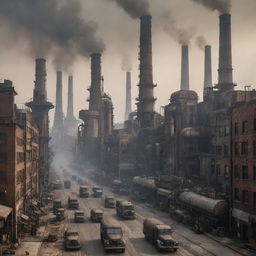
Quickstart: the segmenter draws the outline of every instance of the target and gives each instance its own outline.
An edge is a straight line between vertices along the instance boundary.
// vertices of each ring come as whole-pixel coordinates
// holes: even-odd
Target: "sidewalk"
[[[20,247],[17,250],[15,254],[17,256],[25,256],[27,251],[29,254],[27,255],[32,256],[38,256],[38,253],[40,249],[42,242],[22,242]]]

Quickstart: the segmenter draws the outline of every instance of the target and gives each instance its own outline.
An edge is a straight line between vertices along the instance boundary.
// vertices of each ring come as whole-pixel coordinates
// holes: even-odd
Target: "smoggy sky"
[[[191,40],[190,49],[190,83],[191,89],[197,92],[201,101],[202,97],[204,55],[195,42],[196,36],[204,36],[208,44],[212,45],[213,75],[213,82],[217,83],[218,49],[218,12],[208,10],[190,0],[149,0],[152,17],[153,57],[154,81],[157,85],[155,92],[157,99],[155,108],[158,112],[161,106],[168,104],[171,93],[179,89],[180,81],[181,50],[179,44],[163,30],[166,20],[162,18],[167,11],[171,12],[171,16],[177,27],[191,32],[195,35]],[[122,69],[122,61],[129,59],[132,67],[132,89],[133,109],[135,110],[135,99],[138,93],[138,70],[139,20],[133,19],[126,13],[112,0],[80,0],[83,6],[82,15],[87,21],[92,20],[98,24],[97,37],[102,39],[107,47],[102,57],[102,69],[105,91],[112,96],[114,107],[115,122],[123,122],[125,101],[125,73]],[[243,89],[245,85],[251,85],[256,90],[256,0],[232,0],[232,42],[234,81],[238,85],[236,89]],[[12,80],[17,91],[16,104],[24,104],[32,97],[34,82],[34,59],[28,52],[28,40],[21,34],[18,39],[14,34],[14,30],[0,22],[0,64],[1,78]],[[89,95],[87,89],[90,84],[90,61],[83,56],[75,60],[74,66],[68,69],[74,73],[74,104],[75,116],[78,117],[78,111],[88,107],[86,100]],[[52,58],[47,58],[47,81],[48,97],[50,101],[55,102],[55,88],[56,84],[55,69]],[[67,99],[67,88],[68,74],[63,75],[64,114],[66,113]],[[55,111],[51,111],[51,122]]]

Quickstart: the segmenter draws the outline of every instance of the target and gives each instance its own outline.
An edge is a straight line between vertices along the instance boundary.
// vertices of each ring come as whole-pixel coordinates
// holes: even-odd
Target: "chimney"
[[[54,121],[54,125],[53,127],[56,132],[57,129],[57,132],[61,131],[63,127],[63,114],[62,97],[62,73],[61,71],[57,71],[57,75],[56,92],[56,97],[55,112]]]
[[[68,100],[67,115],[66,119],[69,120],[74,120],[73,103],[73,77],[71,74],[68,78]]]
[[[129,113],[130,114],[132,110],[131,109],[131,72],[126,72],[126,102],[125,117],[125,121],[128,120],[129,117]]]
[[[229,14],[223,14],[219,16],[220,22],[220,27],[219,48],[219,56],[218,83],[217,87],[222,91],[231,90],[234,88],[233,79],[232,57],[231,42],[231,15]]]
[[[181,72],[181,85],[180,89],[183,90],[189,90],[189,52],[188,45],[182,45],[182,55]]]
[[[145,15],[140,18],[141,22],[140,41],[140,58],[139,56],[140,63],[140,67],[139,65],[140,70],[139,93],[138,101],[137,106],[138,117],[141,128],[152,127],[154,124],[154,103],[156,99],[154,97],[154,87],[157,86],[153,84],[153,78],[152,55],[152,44],[151,25],[151,21],[152,17],[149,15]]]
[[[89,89],[90,93],[89,106],[89,110],[95,111],[99,111],[100,109],[100,105],[102,93],[101,82],[102,82],[101,69],[101,54],[97,53],[93,53],[92,55],[91,53],[91,86]]]
[[[211,47],[210,45],[206,45],[205,48],[205,55],[204,72],[204,99],[206,98],[207,94],[207,90],[208,88],[212,88],[212,70],[211,53]]]
[[[36,59],[36,69],[35,80],[34,97],[34,101],[37,102],[46,102],[47,98],[46,87],[46,61],[47,60],[39,58],[41,59]]]

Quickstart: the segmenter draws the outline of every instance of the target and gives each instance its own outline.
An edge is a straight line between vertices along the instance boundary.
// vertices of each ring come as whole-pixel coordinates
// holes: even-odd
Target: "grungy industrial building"
[[[157,204],[177,218],[181,222],[191,225],[198,232],[211,231],[220,234],[228,233],[255,245],[256,237],[256,230],[255,226],[256,218],[256,187],[255,183],[256,169],[255,149],[256,151],[255,135],[256,91],[248,87],[243,90],[235,90],[236,86],[233,79],[231,31],[231,14],[222,14],[219,18],[219,56],[218,79],[217,85],[213,85],[212,79],[211,46],[205,46],[205,77],[202,83],[203,95],[203,101],[199,103],[197,92],[190,90],[189,71],[189,45],[181,45],[181,79],[180,90],[170,95],[170,101],[164,108],[164,114],[161,115],[154,110],[155,97],[154,92],[152,51],[151,16],[147,15],[141,17],[139,68],[140,73],[138,86],[137,111],[131,112],[130,75],[127,74],[126,107],[124,129],[113,130],[113,119],[111,99],[104,94],[101,77],[100,54],[92,54],[92,83],[90,87],[89,110],[80,110],[80,117],[84,123],[79,127],[77,153],[82,163],[84,159],[94,159],[91,164],[97,167],[99,175],[109,183],[117,179],[125,186],[133,186],[133,191],[143,195],[153,203],[154,199]]]

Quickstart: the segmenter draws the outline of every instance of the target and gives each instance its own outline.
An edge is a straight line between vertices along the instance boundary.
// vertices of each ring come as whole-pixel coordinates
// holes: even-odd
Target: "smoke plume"
[[[65,1],[65,3],[60,5],[57,0],[0,0],[0,22],[9,28],[9,30],[19,38],[24,38],[29,44],[29,53],[34,57],[46,57],[52,54],[55,58],[54,62],[57,66],[68,65],[72,63],[76,55],[86,56],[87,57],[93,52],[100,52],[104,51],[105,47],[104,43],[96,37],[97,28],[97,24],[93,22],[85,22],[81,14],[82,9],[79,2],[76,0]]]
[[[196,39],[196,45],[202,50],[204,50],[204,48],[207,44],[207,42],[204,36],[200,35],[202,36],[198,36]]]
[[[130,71],[132,70],[132,66],[130,58],[127,54],[124,54],[122,58],[122,60],[121,67],[123,71]]]
[[[192,0],[192,1],[197,3],[200,4],[208,9],[213,11],[217,10],[220,14],[229,13],[230,13],[231,7],[231,0]]]
[[[167,12],[162,15],[162,22],[164,31],[169,35],[176,41],[180,44],[183,45],[189,45],[192,37],[194,36],[195,32],[195,28],[186,29],[178,27],[177,23],[176,22],[173,18],[170,12]]]
[[[150,5],[148,1],[149,0],[110,0],[116,2],[119,6],[125,10],[130,17],[134,18],[138,18],[143,15],[146,15],[150,13],[149,8],[150,10]]]

